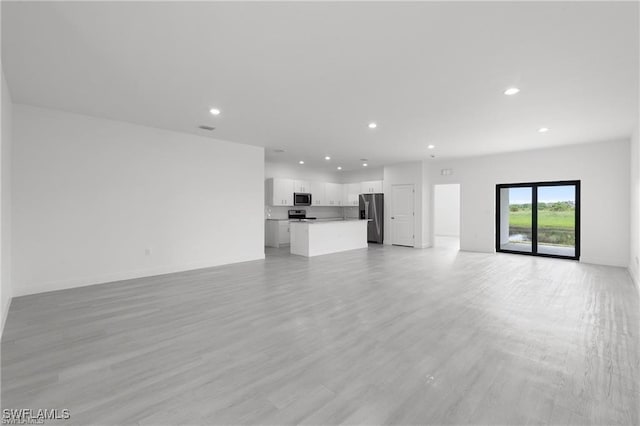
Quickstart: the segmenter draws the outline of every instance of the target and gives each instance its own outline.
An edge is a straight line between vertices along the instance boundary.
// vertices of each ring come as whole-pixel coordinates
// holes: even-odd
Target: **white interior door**
[[[414,184],[404,184],[402,185],[392,185],[391,220],[391,244],[414,247]]]

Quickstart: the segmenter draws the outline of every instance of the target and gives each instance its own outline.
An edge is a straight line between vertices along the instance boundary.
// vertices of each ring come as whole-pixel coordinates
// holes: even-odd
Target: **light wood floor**
[[[570,261],[504,254],[459,253],[447,248],[421,250],[374,246],[368,249],[311,258],[289,256],[285,250],[270,249],[266,260],[163,276],[67,290],[14,299],[2,341],[2,403],[4,408],[69,408],[72,418],[62,424],[431,424],[639,424],[639,296],[625,269],[588,265]]]

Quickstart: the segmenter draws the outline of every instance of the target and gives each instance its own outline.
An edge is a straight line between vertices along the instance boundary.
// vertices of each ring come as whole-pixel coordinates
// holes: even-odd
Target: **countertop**
[[[298,222],[302,221],[309,222],[318,222],[341,221],[353,221],[362,220],[357,218],[351,218],[335,217],[333,218],[320,218],[307,220],[305,219],[298,219],[276,218],[269,218],[265,220],[276,221],[285,221]]]
[[[340,219],[322,220],[323,219],[309,220],[302,220],[294,219],[289,222],[293,223],[316,224],[338,223],[351,222],[365,222],[372,221],[372,219],[366,219],[350,218],[344,219]]]

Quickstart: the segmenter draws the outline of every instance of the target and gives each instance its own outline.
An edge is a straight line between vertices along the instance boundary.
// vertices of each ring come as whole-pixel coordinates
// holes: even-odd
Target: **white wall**
[[[630,218],[629,187],[630,178],[629,167],[629,141],[577,145],[555,148],[461,159],[433,161],[429,168],[431,181],[435,184],[461,183],[461,250],[493,252],[495,248],[495,185],[503,183],[568,180],[581,180],[581,261],[585,262],[626,267],[629,261],[629,248],[630,244],[629,229]],[[444,167],[453,169],[453,175],[443,176],[439,173]]]
[[[427,246],[426,240],[423,245],[423,224],[428,218],[428,214],[423,214],[425,204],[423,201],[425,194],[423,190],[423,165],[420,161],[395,164],[384,167],[383,186],[384,184],[384,244],[392,244],[391,225],[391,209],[392,191],[393,185],[404,184],[414,184],[414,204],[415,208],[414,233],[415,237],[414,246],[418,248]]]
[[[0,158],[0,176],[1,180],[0,193],[0,322],[0,337],[1,337],[12,296],[11,269],[11,159],[12,137],[12,103],[10,93],[2,71],[1,76],[1,135]]]
[[[430,168],[431,166],[429,162],[423,160],[421,165],[422,177],[422,204],[421,211],[422,231],[421,238],[422,236],[422,242],[421,247],[424,248],[433,246],[433,212],[431,207],[433,202],[433,184],[430,175]]]
[[[435,185],[434,192],[434,236],[453,236],[458,237],[460,229],[460,188],[459,184],[447,184],[443,185]]]
[[[370,181],[383,180],[384,176],[384,167],[361,167],[360,169],[348,171],[341,172],[339,175],[340,183],[354,183],[366,181]]]
[[[324,182],[341,183],[339,173],[330,172],[322,169],[315,169],[305,165],[293,164],[285,163],[265,162],[264,173],[265,171],[265,179],[270,178],[287,178],[311,181],[320,181]]]
[[[263,240],[264,152],[262,148],[225,142],[208,138],[22,105],[14,105],[13,220],[13,284],[14,296],[91,284],[264,258]]]
[[[631,139],[630,168],[631,168],[630,177],[630,247],[629,270],[640,291],[640,154],[639,127],[637,123]]]
[[[348,171],[329,171],[325,169],[319,169],[304,165],[266,161],[265,164],[265,178],[269,178],[273,177],[280,178],[289,178],[313,181],[321,181],[337,183],[352,183],[366,181],[383,180],[384,174],[384,167],[363,167],[360,169]]]

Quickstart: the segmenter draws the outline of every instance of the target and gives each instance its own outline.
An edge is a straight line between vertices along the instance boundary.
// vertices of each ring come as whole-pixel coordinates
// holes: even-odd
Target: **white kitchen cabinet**
[[[287,221],[278,221],[278,242],[279,246],[286,245],[290,244],[290,223],[287,219]]]
[[[383,181],[364,181],[366,182],[361,182],[361,193],[383,193]]]
[[[309,181],[298,180],[294,180],[294,192],[303,193],[310,193],[311,191],[311,186]]]
[[[278,248],[290,244],[290,224],[289,220],[266,220],[265,229],[265,245],[270,247],[274,247]]]
[[[312,206],[322,206],[326,205],[325,188],[325,183],[318,181],[310,181],[307,188],[312,196]]]
[[[307,193],[311,193],[312,197],[312,206],[334,206],[338,207],[359,205],[359,194],[364,193],[383,193],[383,181],[369,181],[357,183],[344,184],[323,182],[319,181],[307,181],[279,178],[271,178],[267,180],[266,193],[267,203],[273,206],[293,206],[293,193],[298,192]]]
[[[343,206],[359,206],[359,195],[361,192],[361,183],[351,183],[347,184],[343,184]]]
[[[325,183],[325,195],[326,201],[324,205],[333,206],[342,206],[342,185],[334,183]]]
[[[267,203],[273,206],[293,206],[294,180],[281,178],[271,178],[266,180],[266,197]]]

